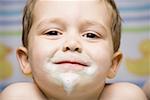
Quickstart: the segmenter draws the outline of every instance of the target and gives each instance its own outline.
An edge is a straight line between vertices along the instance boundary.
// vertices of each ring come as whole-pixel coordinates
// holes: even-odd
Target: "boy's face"
[[[35,6],[34,11],[34,17],[33,24],[29,34],[29,46],[28,50],[24,48],[19,50],[23,51],[24,56],[22,61],[23,71],[26,73],[32,72],[35,81],[39,86],[42,90],[48,94],[53,95],[57,94],[59,96],[70,93],[77,95],[84,95],[84,93],[100,92],[104,85],[106,77],[114,70],[115,71],[120,59],[119,59],[118,55],[122,54],[113,54],[113,47],[111,33],[110,29],[111,21],[111,17],[107,10],[104,2],[96,0],[90,1],[78,1],[80,0],[74,1],[75,0],[70,1],[48,0],[38,0]]]

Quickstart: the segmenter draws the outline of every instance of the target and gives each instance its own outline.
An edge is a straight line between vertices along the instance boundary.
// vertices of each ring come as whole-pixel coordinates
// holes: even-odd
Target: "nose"
[[[81,45],[80,43],[74,40],[70,40],[72,41],[66,41],[64,44],[63,48],[63,52],[64,52],[68,51],[81,53],[82,52]]]

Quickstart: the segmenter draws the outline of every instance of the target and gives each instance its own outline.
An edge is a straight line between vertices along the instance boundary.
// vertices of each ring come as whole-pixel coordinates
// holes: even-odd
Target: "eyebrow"
[[[107,26],[106,26],[101,23],[96,21],[86,20],[85,21],[84,20],[80,26],[83,27],[96,26],[100,27],[101,28],[106,32],[107,32],[107,28],[108,30]]]
[[[40,28],[46,25],[53,24],[54,24],[58,25],[64,28],[65,26],[65,22],[62,20],[58,18],[56,18],[49,20],[50,19],[45,19],[39,22],[37,26],[37,29],[42,29]]]
[[[63,29],[66,29],[66,24],[68,23],[63,22],[65,21],[59,18],[49,19],[48,18],[43,20],[42,20],[38,23],[37,28],[39,30],[40,30],[46,26],[52,24],[57,25]],[[108,32],[107,29],[108,29],[107,26],[106,26],[101,23],[97,21],[89,20],[84,20],[78,23],[81,23],[78,25],[81,29],[79,30],[81,30],[87,27],[92,26],[96,26],[101,28],[99,29],[101,29],[105,30],[103,31],[107,33]]]

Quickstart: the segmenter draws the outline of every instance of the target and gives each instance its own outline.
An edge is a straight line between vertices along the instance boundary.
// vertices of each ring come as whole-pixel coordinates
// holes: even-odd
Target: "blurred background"
[[[115,79],[111,80],[112,82],[117,81],[126,81],[134,83],[142,87],[145,82],[149,79],[150,81],[150,0],[115,0],[119,9],[121,15],[123,20],[122,38],[121,43],[121,50],[123,53],[124,57],[120,66],[119,72],[118,73]],[[21,70],[17,61],[15,53],[16,52],[16,48],[21,45],[21,30],[22,28],[21,23],[23,10],[26,0],[0,0],[0,91],[1,91],[8,85],[15,82],[22,81],[30,81],[32,80],[28,77],[22,74]]]

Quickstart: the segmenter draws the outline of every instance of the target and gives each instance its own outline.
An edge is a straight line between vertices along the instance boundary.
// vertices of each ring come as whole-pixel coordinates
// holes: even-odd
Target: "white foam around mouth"
[[[92,65],[88,67],[86,67],[82,70],[79,71],[73,70],[66,71],[58,66],[55,65],[57,64],[47,63],[46,63],[45,67],[47,72],[49,73],[54,80],[55,83],[60,86],[63,86],[65,92],[69,94],[74,90],[75,90],[75,89],[77,85],[82,83],[82,82],[85,83],[85,84],[91,80],[92,80],[92,79],[97,71],[98,67],[98,66],[95,65],[97,64],[92,63]],[[81,82],[81,78],[84,78],[82,79],[86,78],[87,79],[83,82],[83,81]],[[50,60],[51,60],[50,58],[49,61],[47,62],[51,62]],[[88,61],[90,61],[89,59]]]
[[[60,69],[56,67],[56,70],[55,67],[49,70],[54,71],[50,74],[52,75],[54,79],[56,79],[58,84],[63,86],[64,89],[66,93],[70,94],[75,88],[78,84],[80,84],[81,79],[80,81],[80,79],[84,77],[88,77],[88,78],[92,79],[92,78],[94,75],[97,69],[97,67],[95,66],[91,66],[93,67],[88,67],[83,70],[82,70],[78,72],[71,71],[65,72],[58,70]]]

